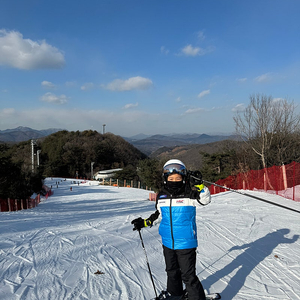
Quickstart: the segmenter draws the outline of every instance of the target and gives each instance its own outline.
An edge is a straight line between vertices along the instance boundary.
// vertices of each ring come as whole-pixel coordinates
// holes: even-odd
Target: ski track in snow
[[[58,188],[53,188],[55,194],[33,209],[0,214],[0,300],[25,300],[80,299],[84,300],[133,299],[149,299],[155,296],[138,233],[132,230],[131,220],[140,216],[145,218],[155,211],[154,202],[148,201],[149,191],[127,188],[100,186],[95,182],[88,182],[79,185],[73,184],[72,180],[53,179],[47,178],[46,184],[56,186],[55,182],[60,181]],[[212,203],[204,207],[197,207],[198,242],[197,255],[197,274],[207,292],[222,292],[222,299],[254,300],[300,299],[300,272],[299,263],[300,251],[298,235],[300,231],[299,214],[255,200],[240,194],[227,192],[212,196]],[[157,227],[142,229],[142,235],[155,284],[158,292],[166,287],[166,276],[161,241]],[[270,200],[279,196],[256,192],[260,197]],[[99,270],[100,274],[93,274]]]

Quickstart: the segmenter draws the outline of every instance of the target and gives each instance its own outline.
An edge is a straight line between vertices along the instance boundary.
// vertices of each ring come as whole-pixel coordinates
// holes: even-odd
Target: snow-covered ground
[[[36,208],[22,211],[0,213],[0,300],[28,299],[32,300],[59,299],[87,299],[92,300],[105,299],[149,299],[155,296],[148,271],[144,253],[138,233],[132,230],[131,220],[139,216],[148,217],[154,210],[154,202],[148,201],[149,191],[127,188],[100,186],[88,182],[78,186],[69,180],[60,182],[58,189],[54,183],[59,179],[47,179],[46,184],[54,186],[54,194]],[[212,196],[212,203],[207,206],[197,208],[198,240],[197,273],[205,289],[209,292],[221,292],[224,300],[234,299],[253,300],[300,299],[300,214],[232,192],[226,192]],[[161,242],[157,227],[143,229],[142,234],[153,276],[158,291],[166,287],[166,276]],[[276,201],[279,196],[255,192],[248,192],[257,196]],[[293,203],[293,207],[300,208],[300,203]],[[288,205],[291,200],[285,200]]]

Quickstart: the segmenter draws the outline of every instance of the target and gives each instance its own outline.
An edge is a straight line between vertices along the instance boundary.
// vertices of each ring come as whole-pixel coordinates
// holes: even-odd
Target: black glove
[[[139,218],[132,220],[131,224],[135,225],[134,226],[133,230],[139,230],[137,231],[141,230],[141,228],[145,227],[145,220],[140,217]]]
[[[191,171],[190,174],[190,182],[192,186],[199,185],[203,184],[202,175],[200,171]]]
[[[134,225],[133,231],[134,230],[141,230],[141,228],[150,226],[151,228],[152,226],[152,222],[148,219],[143,219],[140,217],[136,219],[135,219],[130,223]]]

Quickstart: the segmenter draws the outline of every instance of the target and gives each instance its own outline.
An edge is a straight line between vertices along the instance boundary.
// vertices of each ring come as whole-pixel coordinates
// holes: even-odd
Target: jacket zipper
[[[170,223],[171,231],[172,245],[172,249],[174,249],[174,238],[173,231],[172,216],[172,196],[171,194],[170,203]]]

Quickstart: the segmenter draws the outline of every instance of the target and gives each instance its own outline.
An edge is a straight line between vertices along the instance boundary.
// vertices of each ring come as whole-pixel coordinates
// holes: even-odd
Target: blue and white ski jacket
[[[210,201],[210,194],[208,189],[205,187],[200,192],[190,191],[188,193],[184,192],[183,194],[173,196],[165,190],[159,193],[156,200],[156,205],[157,211],[149,218],[152,222],[156,219],[160,219],[159,233],[161,236],[163,245],[174,250],[196,248],[198,244],[197,239],[196,212],[196,204],[207,205]]]

